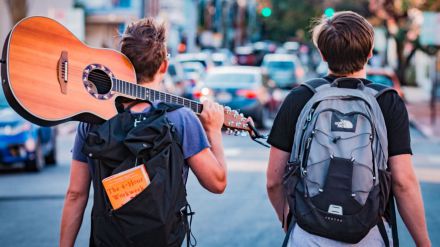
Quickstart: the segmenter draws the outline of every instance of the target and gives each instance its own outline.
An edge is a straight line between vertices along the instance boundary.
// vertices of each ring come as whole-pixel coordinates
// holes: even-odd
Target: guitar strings
[[[103,75],[98,73],[93,73],[95,74],[89,74],[88,78],[92,83],[103,84],[107,84],[112,83],[114,79],[119,81],[122,82],[127,83],[130,85],[139,85],[137,84],[117,79],[113,77]],[[159,98],[165,98],[168,96],[173,101],[178,102],[179,98],[181,100],[183,104],[187,103],[192,107],[194,103],[196,108],[198,106],[196,105],[201,105],[201,103],[197,101],[192,100],[182,97],[175,95],[170,94],[163,92],[159,92],[158,90],[159,96]],[[115,91],[113,87],[109,89]],[[136,95],[132,95],[130,96],[134,96]]]

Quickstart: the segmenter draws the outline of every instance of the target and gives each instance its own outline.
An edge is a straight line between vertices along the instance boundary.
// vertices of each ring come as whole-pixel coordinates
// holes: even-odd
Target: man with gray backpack
[[[398,246],[397,230],[394,208],[394,197],[401,216],[417,246],[431,246],[427,230],[420,188],[412,166],[408,115],[403,101],[394,90],[367,80],[365,66],[372,55],[374,32],[372,26],[361,16],[353,12],[337,12],[332,18],[322,18],[313,29],[313,40],[329,68],[329,75],[321,79],[313,79],[292,90],[285,100],[274,122],[268,142],[272,145],[267,173],[267,189],[270,200],[287,234],[283,246]]]

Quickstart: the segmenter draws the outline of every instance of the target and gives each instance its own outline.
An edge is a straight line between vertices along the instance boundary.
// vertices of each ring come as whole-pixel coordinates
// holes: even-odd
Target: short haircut
[[[334,73],[340,75],[346,75],[361,70],[366,64],[374,42],[374,31],[372,25],[364,18],[360,15],[351,11],[336,12],[332,18],[323,17],[318,20],[317,24],[312,31],[313,41],[315,45],[320,51],[322,55],[327,62],[330,70]]]
[[[167,56],[166,41],[166,29],[163,23],[158,23],[152,18],[145,18],[129,24],[122,36],[121,41],[121,52],[127,56],[134,66],[136,73],[138,83],[145,81],[149,81],[153,80],[154,76]]]

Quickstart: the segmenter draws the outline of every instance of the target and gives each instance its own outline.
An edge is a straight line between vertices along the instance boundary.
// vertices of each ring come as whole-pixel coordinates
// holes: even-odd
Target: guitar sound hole
[[[94,86],[95,93],[102,94],[106,94],[111,90],[112,82],[110,78],[104,71],[97,69],[95,69],[90,72],[88,76],[88,81],[92,83]]]

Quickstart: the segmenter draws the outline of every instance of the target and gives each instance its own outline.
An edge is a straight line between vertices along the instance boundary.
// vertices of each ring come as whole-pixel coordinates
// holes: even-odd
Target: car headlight
[[[11,125],[5,125],[7,126],[0,127],[0,134],[4,135],[8,135],[13,136],[11,135],[16,135],[25,131],[27,131],[31,129],[31,124],[27,122],[13,126]]]

